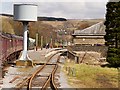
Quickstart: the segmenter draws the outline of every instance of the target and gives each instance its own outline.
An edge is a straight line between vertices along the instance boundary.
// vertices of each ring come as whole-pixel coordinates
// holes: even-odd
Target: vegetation
[[[68,21],[64,18],[60,18],[48,17],[38,17],[38,20],[41,21]]]
[[[42,22],[43,21],[38,21],[36,22],[30,22],[29,25],[28,30],[29,28],[29,35],[30,37],[35,39],[36,33],[39,33],[39,47],[41,43],[40,42],[41,36],[45,37],[43,39],[43,45],[44,45],[47,43],[45,42],[50,43],[50,39],[52,38],[53,42],[53,44],[56,38],[56,32],[54,31],[55,29],[53,26]],[[23,36],[23,26],[22,22],[15,21],[14,22],[12,17],[5,16],[1,16],[0,19],[1,22],[2,20],[1,24],[2,26],[2,30],[1,31],[5,33],[15,34],[21,36]]]
[[[72,75],[68,75],[68,73],[67,73],[69,84],[76,88],[118,88],[118,70],[115,68],[103,68],[99,66],[88,65],[84,64],[75,64],[71,62],[67,63],[66,63],[64,67],[64,69],[65,71],[67,66],[68,67],[74,68],[74,69],[76,73],[74,74],[77,74],[73,77]]]
[[[28,30],[29,28],[29,35],[30,37],[35,39],[36,33],[40,34],[39,35],[39,47],[41,44],[40,39],[41,41],[41,36],[43,36],[43,45],[45,46],[46,43],[50,43],[52,38],[53,45],[56,44],[56,45],[63,44],[68,44],[65,42],[70,42],[72,41],[72,37],[71,34],[72,34],[74,30],[83,29],[98,22],[103,21],[103,19],[97,20],[87,20],[83,21],[79,20],[67,20],[63,18],[46,17],[38,17],[38,21],[36,22],[30,22],[29,25]],[[2,27],[2,31],[6,33],[9,33],[18,35],[22,36],[23,34],[23,27],[22,23],[17,21],[13,21],[13,17],[12,15],[2,14],[2,16],[0,16],[0,19]]]
[[[60,18],[50,17],[38,17],[38,19],[37,17],[38,21],[66,21],[68,20],[64,18]],[[0,14],[0,15],[9,17],[13,17],[13,15],[9,14]]]
[[[2,18],[0,18],[2,22],[1,24],[2,26],[2,30],[0,31],[5,31],[3,32],[7,33],[16,34],[14,33],[13,24],[12,26],[10,22],[12,21],[9,19],[0,17]]]
[[[106,6],[107,8],[106,19],[105,23],[106,27],[106,34],[105,36],[106,44],[109,48],[107,57],[107,61],[111,64],[109,65],[115,67],[120,67],[120,2],[108,2]]]
[[[30,36],[31,38],[35,38],[36,33],[40,34],[39,35],[39,45],[41,45],[40,39],[41,41],[41,36],[43,36],[43,45],[47,44],[45,43],[50,43],[51,37],[53,42],[54,43],[57,36],[56,37],[56,32],[54,30],[55,28],[48,24],[46,24],[40,21],[36,22],[33,22],[29,23],[29,30]]]
[[[87,22],[82,23],[77,29],[80,30],[84,29],[90,26]]]

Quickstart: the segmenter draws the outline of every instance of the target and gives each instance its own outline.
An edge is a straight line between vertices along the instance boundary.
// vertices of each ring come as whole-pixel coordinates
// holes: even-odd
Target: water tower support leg
[[[23,49],[21,57],[20,56],[19,60],[16,61],[16,65],[19,66],[32,66],[33,64],[32,60],[28,57],[27,48],[27,32],[28,32],[27,28],[28,22],[23,22],[24,29],[23,27],[24,31],[23,32]]]

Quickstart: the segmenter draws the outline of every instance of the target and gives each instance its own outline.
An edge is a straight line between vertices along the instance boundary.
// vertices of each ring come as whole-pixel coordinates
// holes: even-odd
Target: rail
[[[54,56],[60,52],[56,52],[56,53],[48,57],[47,62],[42,65],[43,66],[38,67],[38,68],[32,75],[28,76],[25,80],[20,83],[19,82],[16,86],[16,88],[20,88],[19,89],[23,87],[26,83],[27,81],[28,83],[27,90],[30,90],[32,87],[32,82],[35,77],[36,75],[37,77],[37,74],[41,72],[49,62],[53,56]],[[57,62],[59,61],[60,56],[58,56],[57,61],[54,65],[53,63],[54,67],[54,68],[51,73],[48,77],[47,81],[45,83],[42,87],[41,89],[43,90],[43,89],[47,88],[47,87],[50,82],[50,87],[55,90],[57,90],[57,88],[54,81],[54,77],[55,73],[57,70],[58,66]],[[52,65],[52,64],[51,63],[51,65]]]
[[[47,88],[47,87],[50,82],[50,87],[54,90],[58,90],[55,84],[54,79],[55,72],[57,71],[58,65],[59,64],[56,64],[51,74],[49,75],[47,80],[44,84],[41,90],[45,90],[43,89]]]

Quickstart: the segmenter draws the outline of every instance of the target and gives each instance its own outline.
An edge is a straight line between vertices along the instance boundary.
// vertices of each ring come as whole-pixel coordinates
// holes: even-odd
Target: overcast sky
[[[105,18],[106,8],[106,2],[107,4],[108,0],[58,0],[60,1],[54,0],[2,0],[2,8],[0,4],[0,6],[1,10],[0,8],[0,13],[4,13],[13,14],[13,4],[17,3],[21,4],[22,3],[26,3],[24,4],[29,3],[27,4],[32,3],[33,3],[38,5],[38,16],[43,16],[54,17],[58,17],[70,19],[92,19],[101,18]],[[25,1],[27,2],[24,2]],[[31,12],[32,14],[32,11]]]

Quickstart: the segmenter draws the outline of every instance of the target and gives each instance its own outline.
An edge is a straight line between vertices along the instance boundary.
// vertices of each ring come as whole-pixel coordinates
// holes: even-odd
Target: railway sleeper
[[[46,63],[35,63],[33,64],[39,65],[43,65]],[[51,63],[47,63],[46,65],[57,65],[52,63]]]
[[[36,75],[36,77],[50,77],[47,75]]]

